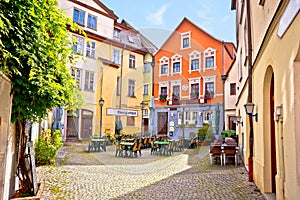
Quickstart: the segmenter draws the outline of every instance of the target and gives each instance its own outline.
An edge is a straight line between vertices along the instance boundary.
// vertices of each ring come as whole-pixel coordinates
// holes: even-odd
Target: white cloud
[[[160,25],[163,24],[163,15],[167,9],[167,5],[166,4],[162,6],[161,6],[159,10],[157,12],[153,13],[150,14],[146,16],[146,19],[151,23],[156,25]]]

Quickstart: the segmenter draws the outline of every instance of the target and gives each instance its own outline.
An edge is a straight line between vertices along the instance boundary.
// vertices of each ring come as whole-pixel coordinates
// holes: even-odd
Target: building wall
[[[11,124],[11,119],[12,97],[10,94],[11,90],[11,85],[9,79],[7,78],[0,72],[0,92],[1,96],[0,103],[0,160],[2,161],[0,164],[0,199],[6,200],[10,198],[13,194],[15,190],[15,186],[14,185],[16,180],[14,175],[15,173],[15,135],[14,124]]]

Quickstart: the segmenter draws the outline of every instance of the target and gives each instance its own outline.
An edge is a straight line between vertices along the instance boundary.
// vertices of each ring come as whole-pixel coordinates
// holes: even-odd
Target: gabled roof
[[[204,33],[208,36],[214,40],[219,41],[221,44],[222,42],[222,41],[218,39],[217,39],[202,29],[198,26],[196,25],[185,17],[184,17],[182,21],[180,23],[175,29],[169,37],[163,44],[160,49],[164,49],[163,48],[170,38],[174,35],[184,22],[188,22],[189,23],[193,26],[195,27],[200,31]]]

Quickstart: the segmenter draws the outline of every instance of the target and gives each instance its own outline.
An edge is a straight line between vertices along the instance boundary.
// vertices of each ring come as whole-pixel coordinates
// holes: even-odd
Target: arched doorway
[[[276,193],[276,182],[275,177],[277,173],[276,149],[276,134],[275,129],[274,112],[275,108],[274,97],[274,74],[273,70],[271,66],[269,66],[266,72],[264,83],[264,111],[265,115],[264,116],[264,133],[263,131],[264,137],[264,176],[265,192]]]

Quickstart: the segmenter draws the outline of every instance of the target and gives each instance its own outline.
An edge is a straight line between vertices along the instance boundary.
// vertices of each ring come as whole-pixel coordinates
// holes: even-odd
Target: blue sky
[[[160,47],[170,34],[179,24],[182,20],[185,17],[217,39],[235,43],[235,12],[231,10],[231,0],[153,0],[149,1],[139,0],[99,0],[116,14],[119,18],[119,20],[124,19],[130,23],[134,28],[138,30],[157,46]]]

